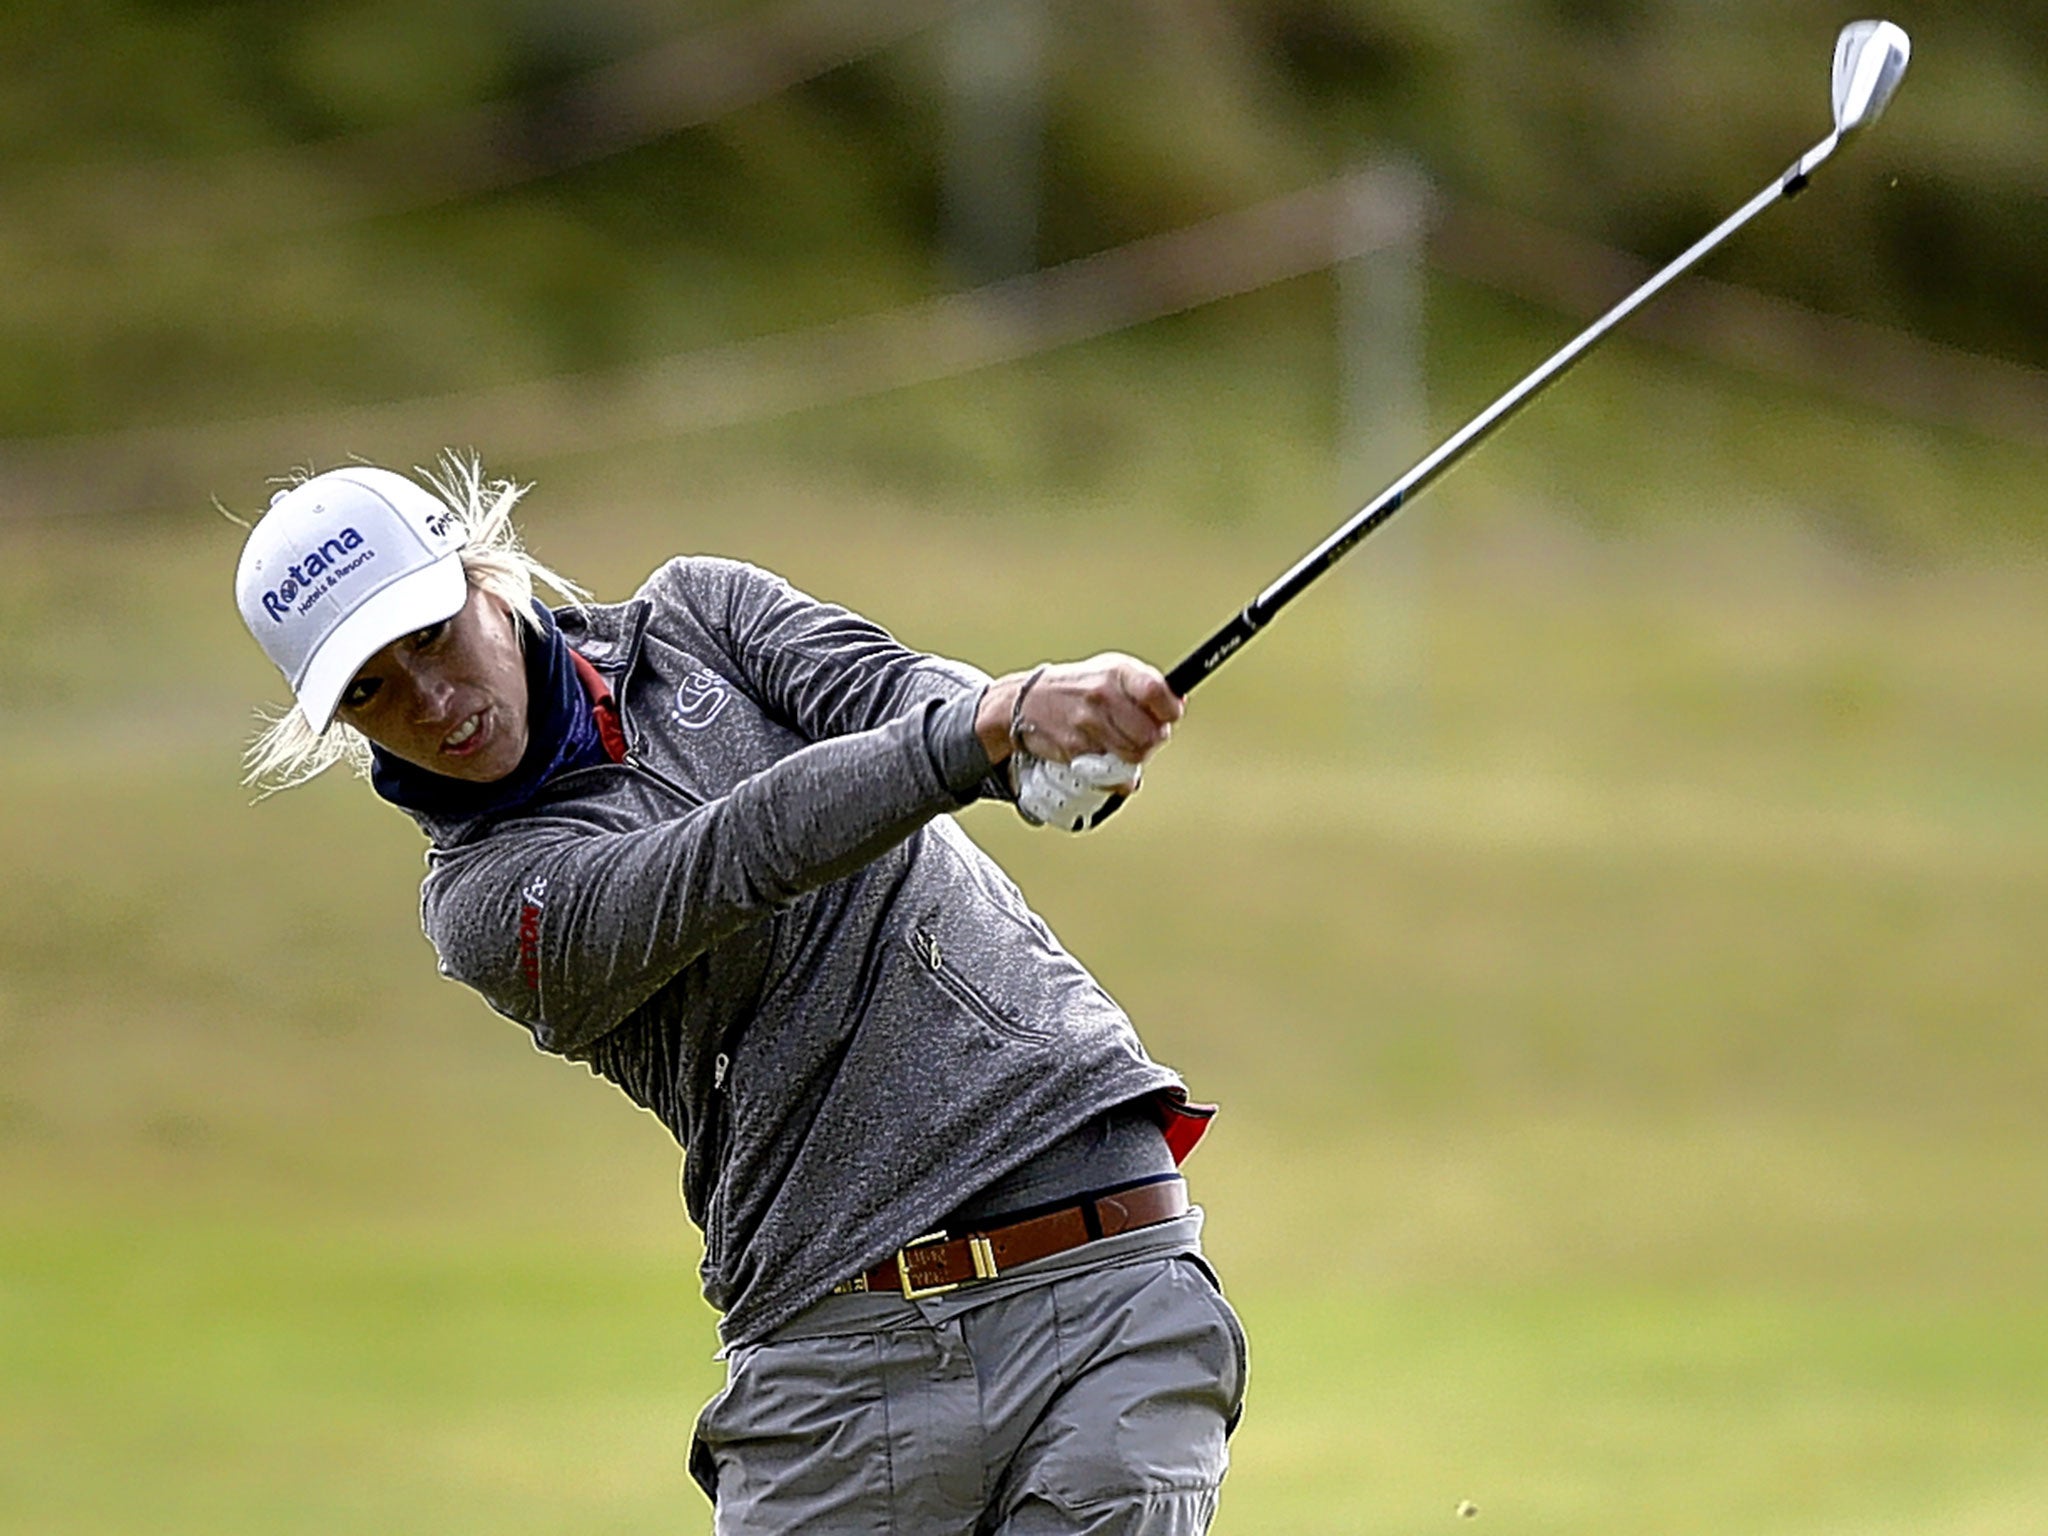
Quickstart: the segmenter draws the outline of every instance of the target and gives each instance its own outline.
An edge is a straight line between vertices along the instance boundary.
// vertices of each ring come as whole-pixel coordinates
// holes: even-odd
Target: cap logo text
[[[263,594],[262,606],[274,621],[282,623],[289,617],[292,607],[310,593],[317,595],[331,588],[339,578],[348,574],[374,555],[374,549],[364,550],[365,541],[355,527],[349,527],[323,542],[299,562],[289,567],[283,582]],[[365,551],[353,560],[347,558],[359,550]]]

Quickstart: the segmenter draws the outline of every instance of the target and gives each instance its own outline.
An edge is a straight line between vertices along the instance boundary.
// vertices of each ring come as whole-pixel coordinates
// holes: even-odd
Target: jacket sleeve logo
[[[544,876],[530,881],[522,890],[517,929],[518,964],[521,976],[530,992],[538,994],[541,980],[540,923],[546,900],[548,881]]]

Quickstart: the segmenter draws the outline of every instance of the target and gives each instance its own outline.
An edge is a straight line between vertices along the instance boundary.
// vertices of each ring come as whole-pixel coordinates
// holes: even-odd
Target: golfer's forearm
[[[948,783],[929,743],[928,717],[944,707],[935,701],[876,730],[812,744],[746,780],[699,813],[707,879],[700,895],[711,907],[775,905],[862,866],[934,816],[957,809],[971,793],[974,777],[957,787]]]
[[[964,802],[980,794],[1008,792],[995,789],[991,773],[1008,756],[1006,733],[1000,753],[991,751],[979,721],[988,709],[987,692],[960,695],[930,710],[925,717],[926,744],[936,773]]]

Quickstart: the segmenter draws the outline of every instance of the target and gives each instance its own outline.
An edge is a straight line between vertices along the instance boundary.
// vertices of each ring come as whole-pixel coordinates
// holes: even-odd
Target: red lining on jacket
[[[597,669],[571,647],[570,656],[579,678],[591,700],[602,742],[611,760],[617,762],[623,761],[626,754],[626,745],[621,718],[613,692]]]

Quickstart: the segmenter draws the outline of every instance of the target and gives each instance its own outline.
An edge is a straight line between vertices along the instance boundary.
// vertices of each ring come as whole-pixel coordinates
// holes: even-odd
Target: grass
[[[568,1265],[563,1250],[476,1235],[364,1235],[305,1220],[277,1227],[145,1217],[117,1224],[52,1224],[14,1233],[5,1294],[9,1312],[37,1326],[7,1331],[9,1463],[0,1480],[16,1529],[55,1532],[201,1529],[368,1531],[403,1529],[634,1530],[673,1522],[676,1384],[708,1390],[717,1370],[689,1337],[674,1264],[604,1252]]]
[[[1546,405],[1543,429],[1505,434],[1204,690],[1137,807],[1101,837],[1065,843],[984,809],[967,820],[1138,1019],[1152,1049],[1227,1109],[1190,1171],[1254,1346],[1253,1395],[1219,1532],[1429,1531],[1471,1498],[1486,1531],[1970,1536],[2039,1526],[2048,1512],[2043,1137],[2048,664],[2039,599],[2048,550],[2013,514],[2039,459],[1789,398],[1621,345]],[[719,1377],[663,1133],[434,975],[412,911],[419,840],[355,784],[325,783],[251,809],[231,779],[248,701],[276,695],[224,598],[236,531],[203,517],[8,533],[0,571],[0,1254],[0,1511],[33,1532],[704,1530],[682,1459],[691,1414]],[[706,440],[545,467],[529,526],[540,553],[614,596],[673,548],[741,551],[891,623],[910,641],[1003,667],[1114,642],[1169,661],[1330,522],[1311,379],[1275,372],[1310,306],[1305,292],[1042,364]],[[1451,298],[1443,318],[1447,400],[1493,353],[1539,353],[1533,317]],[[1033,486],[1000,421],[1074,422],[1077,400],[1104,417],[1093,471]],[[1646,395],[1667,405],[1672,430],[1617,447],[1620,412]],[[853,442],[888,442],[891,457],[824,462]],[[1149,369],[1172,346],[1200,365]]]
[[[1645,1527],[1676,1533],[1955,1530],[1999,1507],[2022,1529],[2039,1507],[2045,1462],[2023,1419],[2039,1402],[2022,1360],[2039,1363],[2043,1334],[2031,1311],[1902,1319],[1888,1308],[1847,1308],[1810,1299],[1575,1286],[1561,1293],[1528,1286],[1389,1298],[1367,1291],[1297,1301],[1280,1326],[1262,1326],[1264,1374],[1285,1376],[1289,1391],[1255,1444],[1242,1450],[1231,1529],[1379,1533],[1450,1527],[1458,1502],[1470,1498],[1489,1528],[1548,1533]],[[1986,1378],[1983,1356],[2008,1346],[2016,1368]]]
[[[322,1225],[258,1234],[243,1226],[147,1219],[112,1230],[45,1225],[13,1234],[6,1309],[38,1326],[7,1331],[7,1380],[35,1411],[8,1415],[11,1471],[4,1486],[18,1529],[67,1533],[214,1528],[336,1531],[690,1528],[693,1508],[676,1466],[688,1410],[719,1378],[669,1261],[535,1243],[340,1233]],[[1413,1290],[1324,1275],[1311,1287],[1245,1283],[1241,1305],[1255,1338],[1255,1411],[1240,1436],[1223,1530],[1387,1533],[1430,1528],[1470,1497],[1492,1528],[1555,1533],[1649,1522],[1669,1532],[1976,1531],[1998,1510],[2019,1530],[2037,1518],[2048,1469],[2036,1432],[2048,1338],[2031,1303],[1916,1308],[1787,1291],[1520,1280]]]

